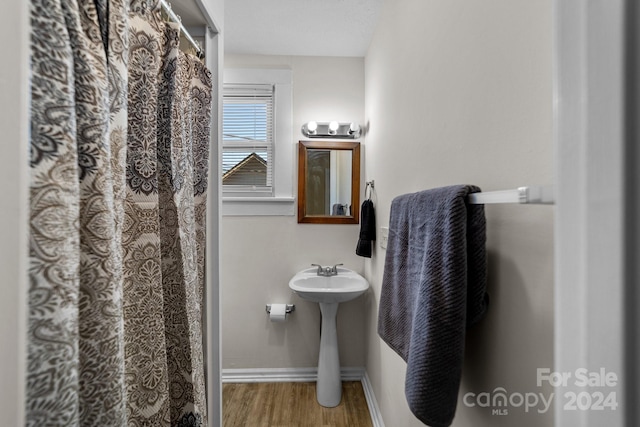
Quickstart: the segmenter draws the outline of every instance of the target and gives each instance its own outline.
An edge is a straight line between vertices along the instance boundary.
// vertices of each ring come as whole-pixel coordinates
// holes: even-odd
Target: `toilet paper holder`
[[[293,304],[286,304],[286,311],[285,309],[286,314],[290,314],[291,312],[295,311],[295,305]],[[266,312],[270,314],[271,310],[271,304],[267,304],[266,307]]]

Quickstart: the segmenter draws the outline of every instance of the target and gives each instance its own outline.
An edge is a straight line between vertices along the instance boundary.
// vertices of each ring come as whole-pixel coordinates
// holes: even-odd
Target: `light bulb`
[[[349,130],[349,134],[353,134],[357,133],[360,129],[359,125],[357,123],[353,123],[353,121],[350,125]]]
[[[307,129],[309,132],[310,133],[315,133],[317,129],[317,122],[313,121],[311,121],[307,123]]]
[[[339,127],[339,123],[336,121],[331,121],[329,124],[329,134],[336,134],[337,131]]]

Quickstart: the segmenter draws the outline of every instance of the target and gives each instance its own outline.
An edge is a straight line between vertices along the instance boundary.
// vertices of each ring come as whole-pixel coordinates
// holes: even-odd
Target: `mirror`
[[[359,224],[359,219],[360,146],[360,142],[316,141],[300,141],[298,153],[298,223],[339,224]]]

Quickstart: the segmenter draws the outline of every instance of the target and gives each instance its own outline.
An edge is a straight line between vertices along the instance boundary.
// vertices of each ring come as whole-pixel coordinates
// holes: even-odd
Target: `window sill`
[[[291,197],[223,197],[222,202],[222,216],[291,216],[295,215],[295,198]]]

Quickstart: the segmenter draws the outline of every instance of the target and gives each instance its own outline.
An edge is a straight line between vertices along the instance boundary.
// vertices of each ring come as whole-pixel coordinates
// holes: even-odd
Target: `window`
[[[291,70],[271,69],[224,69],[224,80],[222,134],[222,150],[221,178],[223,186],[222,215],[295,215],[295,200],[293,195],[294,173],[294,152],[292,118],[292,93]]]
[[[223,100],[223,131],[222,180],[224,193],[237,195],[266,196],[273,196],[273,170],[274,148],[273,144],[274,122],[273,106],[274,100],[274,85],[240,85],[225,84]]]

